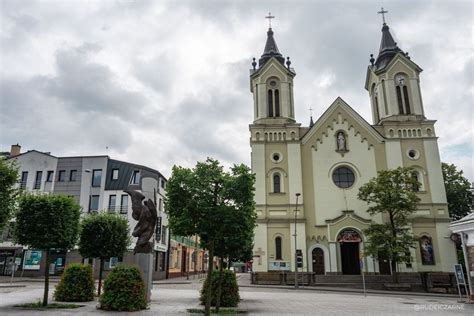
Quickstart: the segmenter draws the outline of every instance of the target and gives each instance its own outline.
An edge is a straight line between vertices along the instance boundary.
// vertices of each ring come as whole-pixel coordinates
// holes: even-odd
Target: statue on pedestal
[[[152,253],[153,249],[153,242],[149,242],[154,233],[157,219],[157,210],[154,202],[150,199],[144,202],[145,196],[140,192],[131,189],[123,191],[131,195],[132,205],[132,217],[138,221],[131,235],[138,238],[134,250],[134,254],[139,253]]]

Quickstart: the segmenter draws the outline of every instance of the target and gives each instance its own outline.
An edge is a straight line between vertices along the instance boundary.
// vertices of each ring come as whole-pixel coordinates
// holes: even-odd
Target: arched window
[[[420,180],[418,171],[413,171],[411,175],[415,183],[413,185],[413,191],[415,192],[419,192],[420,190],[421,181]]]
[[[406,79],[405,75],[401,74],[397,74],[395,77],[396,90],[398,106],[400,115],[401,114],[411,114],[410,102],[409,100],[408,89],[406,85]]]
[[[275,248],[276,254],[275,259],[278,260],[282,260],[282,238],[280,237],[276,237],[275,240]]]
[[[273,181],[274,193],[280,193],[281,191],[281,179],[280,174],[276,173],[273,176]]]
[[[279,117],[281,112],[280,109],[280,101],[279,88],[280,84],[278,78],[273,77],[268,80],[267,85],[267,90],[268,98],[267,96],[268,104],[268,116],[271,117]]]
[[[275,90],[275,116],[278,117],[280,116],[280,107],[279,100],[280,102],[279,94],[279,90],[277,90],[279,89]]]
[[[273,92],[272,90],[268,90],[268,113],[269,117],[273,117]]]

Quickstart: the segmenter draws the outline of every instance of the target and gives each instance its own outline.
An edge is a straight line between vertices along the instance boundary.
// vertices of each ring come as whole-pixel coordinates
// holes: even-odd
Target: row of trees
[[[98,293],[100,297],[104,260],[111,257],[118,257],[123,255],[130,243],[130,237],[128,223],[126,219],[118,215],[107,213],[92,214],[80,220],[81,208],[74,198],[62,195],[40,195],[24,194],[19,199],[14,236],[15,242],[27,246],[31,249],[43,250],[45,257],[44,275],[45,283],[43,301],[43,306],[48,305],[50,252],[54,249],[69,250],[74,249],[78,244],[78,250],[83,257],[90,258],[99,258],[100,265]]]

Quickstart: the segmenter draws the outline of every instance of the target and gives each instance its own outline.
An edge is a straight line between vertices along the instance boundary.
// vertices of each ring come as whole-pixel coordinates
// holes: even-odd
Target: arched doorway
[[[320,248],[314,248],[312,251],[312,264],[313,272],[316,274],[320,275],[324,275],[325,274],[324,257],[324,251]]]
[[[338,237],[338,241],[340,245],[341,265],[343,275],[344,274],[353,275],[360,274],[359,251],[359,243],[362,241],[358,232],[352,229],[345,229],[340,233]]]

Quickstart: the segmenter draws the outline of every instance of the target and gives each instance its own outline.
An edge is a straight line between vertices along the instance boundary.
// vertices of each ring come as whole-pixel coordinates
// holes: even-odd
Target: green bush
[[[239,300],[240,302],[239,290],[235,273],[229,270],[224,270],[223,273],[222,286],[220,307],[237,307]],[[216,305],[217,290],[219,277],[219,270],[214,270],[212,274],[212,282],[211,303],[212,307]],[[202,305],[205,305],[206,300],[208,283],[207,278],[201,290],[201,294],[200,299]]]
[[[54,296],[56,301],[80,302],[91,301],[94,297],[94,293],[95,289],[91,266],[78,263],[73,263],[66,266],[66,267],[60,281],[55,290]]]
[[[103,293],[100,298],[100,308],[105,310],[124,311],[135,311],[145,309],[147,305],[145,291],[145,285],[139,270],[136,266],[130,266],[122,265],[114,268],[105,280],[104,284]]]

